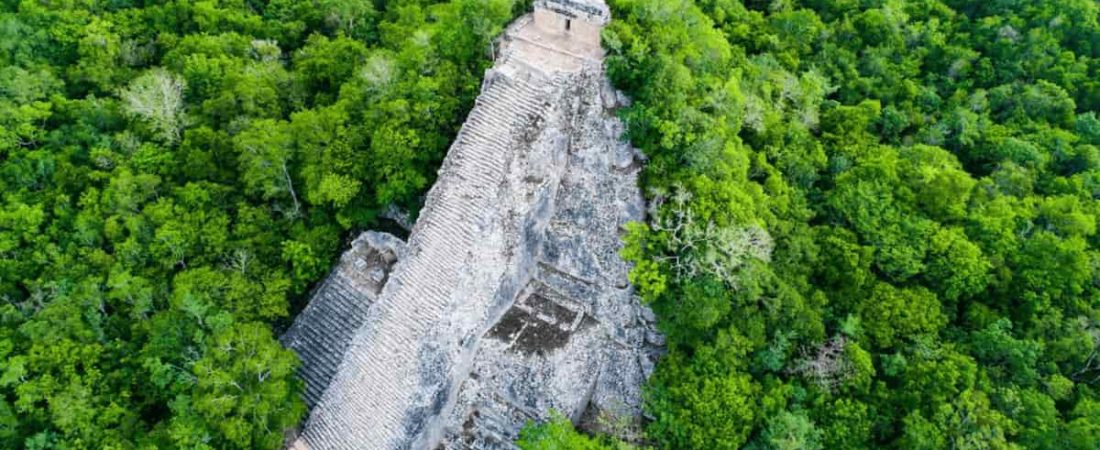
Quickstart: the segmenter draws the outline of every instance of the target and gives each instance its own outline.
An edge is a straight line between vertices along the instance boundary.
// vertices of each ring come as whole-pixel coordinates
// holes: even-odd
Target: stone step
[[[498,154],[505,152],[511,140],[498,134],[486,134],[483,127],[470,127],[468,130],[471,139],[479,145],[487,147]]]
[[[481,145],[470,146],[461,150],[465,156],[469,156],[471,161],[475,161],[487,164],[492,172],[499,172],[504,170],[505,163],[504,156],[507,151],[507,146],[488,141]],[[483,175],[482,173],[469,174],[473,176]]]
[[[540,115],[541,111],[538,103],[534,101],[528,102],[513,102],[503,103],[496,105],[493,111],[487,115],[491,117],[499,117],[513,122],[517,117],[532,116],[536,116]],[[522,95],[524,94],[516,93],[512,95]]]
[[[508,125],[516,125],[518,118],[538,116],[540,112],[537,104],[517,103],[505,103],[497,106],[492,113],[485,115],[488,117],[501,120]]]
[[[460,155],[468,148],[478,146],[482,146],[490,148],[496,153],[500,154],[507,150],[510,140],[496,134],[490,134],[483,131],[490,126],[479,123],[467,129],[471,142],[472,146],[462,146],[457,148]]]
[[[511,118],[498,115],[482,115],[476,121],[475,126],[483,127],[494,132],[504,132],[509,133],[513,126],[513,122]]]
[[[521,112],[529,116],[534,116],[541,115],[543,103],[536,97],[540,94],[532,90],[526,91],[522,89],[518,89],[509,95],[518,96],[517,100],[501,106],[504,109],[495,111],[495,113],[512,112]]]

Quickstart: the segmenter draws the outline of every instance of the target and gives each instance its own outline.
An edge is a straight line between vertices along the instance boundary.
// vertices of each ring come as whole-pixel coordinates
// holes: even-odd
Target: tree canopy
[[[304,416],[297,357],[274,339],[309,288],[327,272],[348,235],[377,224],[378,213],[391,204],[414,211],[472,102],[491,58],[491,40],[521,7],[508,0],[300,1],[285,0],[109,1],[0,1],[0,448],[280,448],[285,432]]]
[[[642,181],[651,209],[646,221],[629,225],[623,256],[634,263],[631,282],[656,313],[669,347],[646,392],[646,446],[681,449],[763,448],[977,448],[1095,449],[1100,441],[1100,50],[1100,6],[1093,0],[608,0],[615,18],[604,34],[608,75],[634,102],[620,111],[629,139],[647,158]],[[478,91],[496,33],[531,2],[504,0],[167,0],[0,1],[0,448],[275,448],[304,413],[294,355],[274,340],[311,285],[326,273],[348,234],[377,225],[381,211],[391,205],[414,211]],[[604,438],[583,436],[561,417],[523,432],[523,449],[627,447]]]
[[[991,1],[923,0],[610,0],[615,19],[604,33],[609,76],[635,102],[621,111],[631,142],[647,156],[643,183],[652,208],[648,221],[630,226],[623,255],[636,264],[631,279],[657,315],[670,347],[648,389],[648,443],[660,448],[824,448],[1091,449],[1100,445],[1100,416],[1095,412],[1100,381],[1100,308],[1098,210],[1097,110],[1100,106],[1100,6],[1092,0]]]

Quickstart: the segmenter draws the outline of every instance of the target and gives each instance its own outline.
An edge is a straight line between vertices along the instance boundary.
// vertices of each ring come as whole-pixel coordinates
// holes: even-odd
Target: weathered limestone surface
[[[353,247],[349,253],[395,255],[397,262],[379,256],[357,265],[355,257],[347,256],[283,339],[302,356],[311,414],[296,448],[335,449],[508,448],[526,419],[544,419],[553,408],[588,424],[635,423],[640,415],[640,386],[652,369],[661,340],[627,282],[628,266],[618,257],[622,224],[643,218],[643,201],[636,184],[637,153],[619,139],[623,128],[612,112],[623,101],[604,78],[599,41],[586,34],[577,36],[536,15],[518,20],[506,33],[496,65],[486,75],[481,94],[445,160],[407,245]],[[589,20],[607,9],[600,1],[546,0],[538,3],[580,12],[569,20]],[[356,270],[366,270],[370,296],[343,287]]]
[[[448,449],[508,448],[527,419],[546,419],[550,410],[557,410],[589,426],[627,426],[615,431],[630,432],[641,412],[641,386],[652,369],[657,349],[663,342],[651,325],[652,316],[640,304],[627,282],[628,265],[619,258],[621,226],[630,220],[642,220],[644,203],[637,188],[634,150],[618,140],[622,126],[609,113],[616,96],[598,71],[578,74],[566,95],[563,122],[551,126],[568,136],[566,165],[558,180],[552,210],[537,248],[525,250],[535,252],[536,264],[512,306],[498,319],[480,341],[474,364],[445,423],[443,447]]]

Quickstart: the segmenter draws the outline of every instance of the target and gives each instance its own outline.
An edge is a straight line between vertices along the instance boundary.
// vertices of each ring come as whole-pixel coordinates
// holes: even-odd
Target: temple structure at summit
[[[640,155],[620,138],[624,128],[613,112],[627,101],[610,86],[603,71],[599,32],[611,18],[603,1],[539,0],[534,13],[518,19],[503,34],[495,64],[486,74],[481,93],[446,158],[407,243],[384,233],[367,232],[356,241],[281,341],[301,356],[310,416],[291,447],[302,449],[508,449],[526,420],[546,420],[552,410],[563,412],[582,426],[630,435],[641,417],[641,385],[652,370],[663,340],[654,330],[652,313],[640,304],[627,279],[629,267],[619,256],[624,224],[643,219],[644,202],[637,185]]]

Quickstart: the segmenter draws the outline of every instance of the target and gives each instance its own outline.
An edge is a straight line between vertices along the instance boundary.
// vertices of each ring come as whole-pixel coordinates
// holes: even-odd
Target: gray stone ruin
[[[652,312],[640,304],[627,279],[629,267],[619,256],[624,224],[644,219],[644,201],[636,184],[641,156],[620,138],[624,128],[613,112],[627,101],[605,79],[598,31],[609,19],[606,5],[599,1],[539,0],[535,12],[516,21],[504,32],[495,66],[487,72],[479,98],[449,152],[406,246],[393,236],[369,231],[358,239],[281,340],[301,356],[310,415],[292,449],[509,449],[525,422],[544,420],[557,410],[587,428],[636,440],[641,417],[641,388],[664,344],[654,328]]]
[[[280,339],[283,345],[296,351],[303,363],[300,372],[306,386],[304,395],[307,406],[311,408],[315,406],[334,375],[352,337],[362,324],[370,307],[375,303],[397,260],[405,256],[405,243],[390,234],[370,231],[362,234],[353,242],[351,248],[341,256],[340,262],[328,277],[314,290],[309,304],[297,317],[294,323]]]

